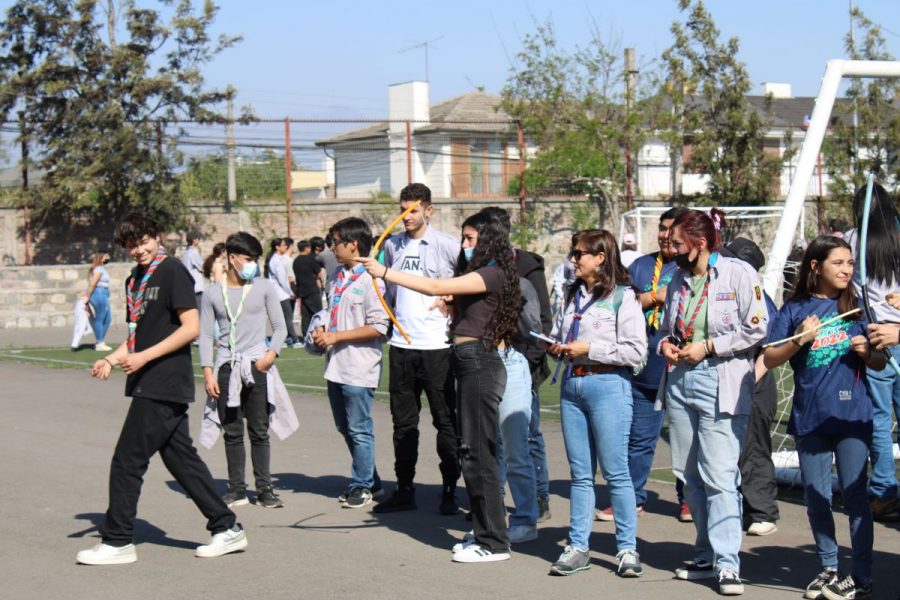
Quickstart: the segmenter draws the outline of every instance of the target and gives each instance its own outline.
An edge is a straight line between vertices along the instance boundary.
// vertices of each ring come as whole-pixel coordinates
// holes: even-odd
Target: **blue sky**
[[[437,39],[429,49],[429,74],[432,103],[484,86],[488,92],[500,92],[523,35],[534,30],[534,21],[552,20],[561,44],[571,47],[588,41],[591,19],[604,31],[620,38],[623,47],[633,47],[644,60],[656,57],[671,43],[669,27],[679,16],[676,0],[597,0],[586,2],[532,0],[372,1],[222,0],[215,30],[244,36],[243,42],[219,56],[206,72],[208,83],[222,87],[230,82],[239,89],[238,104],[252,104],[258,117],[332,118],[378,118],[386,113],[388,84],[425,78],[424,49],[400,51],[424,41]],[[708,0],[706,4],[724,37],[738,36],[741,43],[740,58],[747,64],[756,92],[765,81],[792,83],[794,95],[816,95],[826,59],[844,57],[843,40],[849,25],[849,0]],[[893,54],[900,58],[900,11],[896,0],[854,0],[865,14],[888,30],[883,33]]]

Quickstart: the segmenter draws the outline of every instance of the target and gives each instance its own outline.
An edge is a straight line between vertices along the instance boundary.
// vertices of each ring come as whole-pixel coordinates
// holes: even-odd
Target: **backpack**
[[[531,347],[535,347],[543,349],[542,343],[531,335],[530,332],[542,332],[542,326],[540,312],[540,302],[536,291],[533,285],[527,279],[519,277],[519,279],[522,301],[518,322],[518,328],[519,344],[524,348]]]

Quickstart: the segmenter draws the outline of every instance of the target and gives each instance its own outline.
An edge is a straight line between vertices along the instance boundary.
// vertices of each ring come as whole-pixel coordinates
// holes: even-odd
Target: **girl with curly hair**
[[[517,327],[521,296],[514,253],[507,235],[491,216],[479,213],[468,217],[462,225],[462,248],[456,276],[450,279],[433,279],[390,269],[371,258],[358,259],[371,275],[382,278],[386,282],[432,296],[454,296],[455,314],[451,327],[452,332],[451,367],[457,380],[462,469],[473,517],[473,534],[454,546],[453,561],[467,563],[501,561],[510,557],[497,460],[498,407],[506,388],[506,371],[499,353],[511,343]]]

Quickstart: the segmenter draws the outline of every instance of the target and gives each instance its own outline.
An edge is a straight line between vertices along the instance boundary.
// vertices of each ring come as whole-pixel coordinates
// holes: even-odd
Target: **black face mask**
[[[674,260],[677,266],[682,269],[689,271],[693,269],[696,265],[699,259],[699,255],[692,260],[689,257],[690,251],[674,255]]]

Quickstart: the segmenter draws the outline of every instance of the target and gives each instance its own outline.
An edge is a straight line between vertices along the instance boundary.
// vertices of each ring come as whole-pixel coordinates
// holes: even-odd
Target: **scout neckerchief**
[[[252,281],[243,285],[241,298],[236,312],[232,314],[227,293],[227,283],[223,280],[221,286],[225,310],[230,323],[229,336],[230,363],[233,369],[236,358],[236,327],[238,320],[241,316],[245,300],[252,286]]]
[[[337,324],[337,314],[339,305],[343,294],[349,286],[359,278],[365,270],[364,266],[360,265],[351,270],[351,275],[344,284],[347,269],[340,269],[337,274],[337,280],[332,295],[329,323],[329,332],[336,332]]]
[[[159,265],[167,256],[165,249],[160,245],[157,254],[145,272],[140,282],[137,292],[134,292],[134,285],[137,279],[139,272],[139,266],[133,270],[131,280],[129,284],[126,297],[128,314],[129,315],[127,347],[129,353],[134,353],[136,344],[136,330],[138,322],[142,315],[141,309],[142,309],[144,296],[149,280]]]
[[[686,308],[686,302],[688,291],[691,286],[684,279],[681,291],[678,309],[676,316],[676,329],[684,344],[692,342],[696,320],[703,306],[706,302],[708,298],[708,292],[711,276],[711,270],[718,257],[718,253],[712,253],[708,261],[706,278],[701,296],[696,305],[689,322],[685,326]]]
[[[576,291],[573,301],[574,303],[574,310],[573,319],[568,332],[565,338],[564,344],[568,344],[577,339],[579,332],[581,318],[587,311],[599,298],[593,294],[587,304],[582,307],[580,304],[582,299],[582,293],[580,287]],[[561,360],[557,365],[551,384],[556,384],[564,361]],[[573,363],[569,361],[564,378],[570,378],[573,367]]]
[[[655,297],[663,265],[663,259],[661,251],[658,255],[655,262],[653,276],[651,284],[651,291]],[[658,330],[660,323],[659,321],[660,305],[656,303],[653,309],[647,319],[649,327],[654,331]]]

